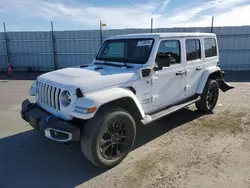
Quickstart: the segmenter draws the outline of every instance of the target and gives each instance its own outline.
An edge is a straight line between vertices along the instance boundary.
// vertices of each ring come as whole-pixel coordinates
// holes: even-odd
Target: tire
[[[210,79],[208,79],[202,94],[201,96],[201,100],[195,103],[197,110],[203,112],[212,112],[212,111],[216,105],[218,100],[219,94],[219,87],[217,81]]]
[[[95,117],[87,121],[82,132],[81,139],[81,149],[86,158],[92,163],[97,166],[103,168],[111,168],[115,166],[121,162],[128,154],[133,146],[135,140],[136,132],[136,125],[134,120],[132,116],[128,112],[123,109],[115,107],[104,107],[97,113]]]

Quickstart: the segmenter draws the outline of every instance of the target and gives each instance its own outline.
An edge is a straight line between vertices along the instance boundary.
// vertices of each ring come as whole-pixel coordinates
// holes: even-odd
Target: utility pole
[[[102,32],[102,21],[100,19],[100,47],[102,44],[103,39]]]
[[[213,33],[214,21],[214,15],[212,18],[211,29],[211,33]]]
[[[10,61],[10,57],[9,46],[9,40],[7,36],[6,27],[5,23],[3,23],[4,32],[5,42],[6,54],[7,58],[7,62],[9,65]]]
[[[151,18],[151,33],[153,33],[153,18]]]
[[[56,45],[56,41],[54,35],[53,23],[51,20],[51,33],[52,47],[53,58],[54,70],[57,70],[58,66],[57,68],[57,57],[55,56],[57,56],[55,47]]]
[[[100,47],[102,45],[103,39],[102,27],[104,27],[108,25],[106,23],[102,23],[101,19],[100,22]]]

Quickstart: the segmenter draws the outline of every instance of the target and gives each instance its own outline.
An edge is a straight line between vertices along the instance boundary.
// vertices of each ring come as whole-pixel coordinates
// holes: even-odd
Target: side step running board
[[[148,115],[146,115],[144,119],[142,121],[143,124],[148,124],[159,119],[163,117],[179,110],[196,102],[200,100],[201,99],[199,95],[198,97],[194,98],[196,99],[192,98],[192,99],[180,104],[175,105],[167,108],[161,111],[154,114]]]

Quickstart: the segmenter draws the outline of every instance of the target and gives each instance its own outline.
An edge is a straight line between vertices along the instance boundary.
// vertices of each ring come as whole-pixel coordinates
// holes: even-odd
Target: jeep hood
[[[60,86],[64,88],[71,89],[75,89],[79,87],[84,93],[87,92],[107,87],[118,85],[126,82],[133,81],[138,79],[138,75],[136,73],[136,68],[127,68],[107,66],[94,66],[96,65],[85,68],[74,67],[70,68],[66,68],[46,73],[38,77],[38,81],[44,81],[50,84]]]

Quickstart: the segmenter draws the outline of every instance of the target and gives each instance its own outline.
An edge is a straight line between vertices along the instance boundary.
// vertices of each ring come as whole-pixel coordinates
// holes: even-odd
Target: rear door
[[[186,98],[190,97],[196,94],[196,91],[203,72],[204,66],[203,61],[204,59],[202,51],[204,51],[203,48],[202,41],[202,37],[191,37],[185,39],[185,57],[184,61],[186,62],[186,69],[187,75],[186,73],[185,88],[185,92]]]

